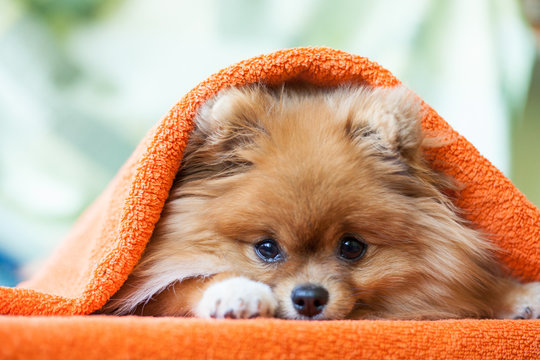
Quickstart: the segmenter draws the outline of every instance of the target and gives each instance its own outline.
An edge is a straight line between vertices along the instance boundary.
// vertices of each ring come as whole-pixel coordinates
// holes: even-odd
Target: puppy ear
[[[203,104],[195,118],[195,128],[190,136],[185,152],[179,177],[183,181],[189,181],[211,177],[223,177],[233,175],[252,165],[250,161],[245,155],[245,150],[254,144],[256,138],[266,134],[261,118],[266,114],[272,101],[272,96],[265,87],[257,85],[241,88],[232,88],[224,90]]]
[[[378,87],[374,88],[362,88],[356,95],[351,109],[354,113],[353,127],[355,134],[372,140],[387,151],[398,154],[407,159],[414,157],[420,149],[423,137],[421,127],[422,105],[419,99],[409,90],[403,86],[389,88]]]
[[[206,139],[206,144],[218,146],[223,151],[231,151],[235,149],[240,149],[253,143],[256,136],[265,134],[265,130],[260,117],[264,116],[273,98],[265,87],[257,85],[241,88],[231,88],[223,91],[203,105],[195,121],[197,129]]]

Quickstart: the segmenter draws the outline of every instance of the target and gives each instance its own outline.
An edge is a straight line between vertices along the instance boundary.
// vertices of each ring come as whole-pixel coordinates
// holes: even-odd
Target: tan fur
[[[207,286],[221,279],[238,275],[270,285],[278,301],[277,317],[300,318],[290,302],[291,290],[299,284],[310,282],[324,286],[330,294],[330,301],[319,318],[334,319],[357,318],[428,319],[496,316],[504,304],[503,297],[518,285],[500,276],[493,247],[460,219],[447,195],[453,181],[429,168],[422,158],[421,105],[405,88],[344,87],[332,89],[292,88],[269,89],[261,85],[224,91],[204,105],[196,118],[196,128],[191,136],[182,166],[145,254],[124,286],[105,307],[105,312],[190,316]],[[366,255],[354,264],[340,259],[337,250],[340,237],[347,233],[360,234],[368,245]],[[285,261],[267,264],[257,257],[253,247],[261,238],[274,237],[285,253]]]

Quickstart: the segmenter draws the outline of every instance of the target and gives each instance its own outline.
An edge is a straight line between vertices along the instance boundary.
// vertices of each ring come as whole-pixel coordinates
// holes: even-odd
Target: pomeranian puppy
[[[387,88],[355,87],[318,88],[290,85],[275,89],[260,85],[225,90],[206,102],[199,111],[179,172],[149,244],[140,262],[123,286],[103,308],[105,313],[216,318],[278,317],[288,319],[429,319],[456,318],[537,318],[540,310],[540,283],[520,284],[506,277],[496,259],[494,247],[460,217],[449,196],[455,186],[451,179],[431,169],[423,158],[423,148],[430,140],[423,135],[420,124],[422,104],[404,87]]]

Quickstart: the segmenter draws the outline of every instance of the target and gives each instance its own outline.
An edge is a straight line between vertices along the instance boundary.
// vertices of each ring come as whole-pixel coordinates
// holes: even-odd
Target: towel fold
[[[455,320],[428,322],[388,321],[318,321],[250,320],[207,321],[198,319],[91,316],[77,317],[16,317],[1,319],[0,328],[0,359],[22,358],[55,359],[176,359],[229,359],[242,360],[265,359],[271,360],[372,359],[539,359],[540,351],[537,337],[540,332],[540,321],[520,321],[519,326],[512,326],[506,321],[488,320],[471,322]]]

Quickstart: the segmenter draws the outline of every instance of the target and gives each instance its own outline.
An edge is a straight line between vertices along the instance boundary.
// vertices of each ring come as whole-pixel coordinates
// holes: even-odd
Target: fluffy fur
[[[181,167],[159,222],[142,259],[123,287],[107,304],[103,311],[120,314],[227,317],[273,316],[294,319],[430,319],[476,317],[537,317],[540,299],[539,284],[530,285],[531,291],[503,276],[494,255],[494,247],[460,218],[449,197],[454,185],[447,177],[432,170],[422,158],[422,149],[426,142],[420,127],[421,103],[404,88],[343,87],[324,89],[290,86],[274,89],[259,85],[223,91],[204,105],[195,119],[196,127],[190,138]],[[300,314],[291,300],[291,292],[300,284],[314,284],[327,290],[329,298],[322,311],[312,316]],[[340,240],[346,234],[354,234],[368,245],[365,254],[355,262],[340,257]],[[265,262],[254,249],[262,239],[273,239],[279,246],[282,257],[279,261]]]

